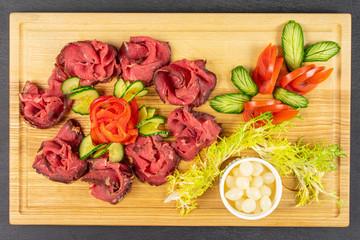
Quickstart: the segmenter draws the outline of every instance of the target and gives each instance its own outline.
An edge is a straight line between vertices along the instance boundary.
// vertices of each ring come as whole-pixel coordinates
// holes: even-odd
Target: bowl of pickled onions
[[[282,193],[282,184],[280,176],[275,168],[267,162],[259,158],[246,158],[240,159],[238,158],[228,165],[221,177],[220,182],[220,193],[222,201],[225,206],[231,213],[240,218],[248,220],[255,220],[263,218],[267,216],[275,210],[280,201]]]

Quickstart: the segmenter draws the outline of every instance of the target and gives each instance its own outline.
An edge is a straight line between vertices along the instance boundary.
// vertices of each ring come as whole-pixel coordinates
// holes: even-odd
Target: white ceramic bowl
[[[263,218],[267,216],[275,210],[279,203],[282,195],[282,182],[279,174],[273,166],[267,162],[259,158],[245,158],[241,159],[237,159],[235,160],[227,166],[220,180],[220,193],[221,199],[226,208],[234,215],[240,218],[248,220],[255,220]],[[256,214],[247,214],[239,211],[230,205],[228,201],[225,197],[224,189],[226,177],[233,168],[239,166],[243,162],[247,162],[245,161],[258,162],[264,165],[272,172],[275,177],[275,185],[276,191],[275,196],[272,202],[273,204],[269,211],[263,212]]]

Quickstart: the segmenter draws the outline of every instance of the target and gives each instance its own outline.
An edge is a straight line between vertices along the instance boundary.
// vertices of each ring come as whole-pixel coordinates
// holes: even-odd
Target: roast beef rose
[[[87,170],[88,166],[87,162],[79,159],[78,150],[80,143],[84,136],[81,130],[80,125],[76,120],[70,119],[63,126],[53,140],[48,140],[43,142],[39,150],[41,153],[36,156],[33,164],[33,168],[36,169],[37,173],[42,174],[52,180],[65,183],[69,183],[83,176]]]
[[[89,182],[92,186],[90,187],[92,195],[96,198],[113,204],[117,204],[131,189],[132,184],[133,180],[133,175],[130,168],[127,164],[121,163],[110,163],[107,155],[100,157],[96,159],[91,160],[91,167],[92,171],[86,174],[82,179],[82,181]]]
[[[122,76],[124,80],[128,80],[132,82],[136,80],[141,80],[145,86],[149,86],[153,84],[153,76],[155,71],[161,67],[167,65],[169,62],[171,54],[170,46],[167,42],[159,41],[153,39],[149,37],[131,37],[129,42],[124,42],[120,50],[120,63],[122,71]]]
[[[79,41],[67,44],[61,51],[56,60],[58,65],[64,68],[64,70],[69,76],[73,77],[75,76],[81,78],[81,85],[92,85],[109,81],[111,78],[119,75],[121,70],[117,58],[117,52],[116,48],[112,46],[99,41]]]
[[[21,103],[20,104],[20,113],[23,117],[26,123],[27,123],[33,127],[40,128],[42,129],[51,127],[56,124],[61,120],[64,115],[70,108],[72,101],[62,94],[61,85],[64,80],[67,79],[67,75],[56,65],[48,81],[49,88],[44,91],[39,90],[37,86],[28,81],[26,83],[24,87],[22,92],[19,94]]]
[[[186,59],[174,62],[167,66],[163,67],[155,72],[154,79],[155,88],[163,102],[168,102],[173,105],[194,106],[200,106],[207,100],[211,92],[215,88],[216,82],[216,75],[205,69],[205,60],[190,61]]]
[[[176,137],[176,139],[173,146],[176,151],[184,160],[189,161],[193,159],[201,149],[210,146],[213,142],[217,140],[217,136],[221,133],[222,129],[214,120],[214,116],[204,113],[190,110],[189,107],[174,109],[170,114],[167,121],[170,132]]]
[[[180,159],[176,153],[171,145],[167,142],[162,140],[160,136],[156,135],[156,136],[147,137],[139,136],[136,141],[136,142],[126,146],[125,150],[125,154],[132,159],[134,166],[136,174],[142,182],[147,182],[151,185],[160,185],[167,181],[166,177],[174,172],[178,166]]]

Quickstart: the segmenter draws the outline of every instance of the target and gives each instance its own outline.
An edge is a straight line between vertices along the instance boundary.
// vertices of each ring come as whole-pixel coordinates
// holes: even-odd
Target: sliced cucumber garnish
[[[128,102],[129,102],[139,94],[144,88],[144,86],[142,82],[138,80],[139,81],[135,81],[128,86],[125,91],[121,97]]]
[[[92,143],[92,140],[90,134],[85,137],[84,138],[81,143],[79,147],[79,156],[81,160],[88,158],[90,155],[99,149],[102,148],[108,144],[105,143],[98,145],[97,146]]]
[[[148,115],[146,106],[144,105],[140,107],[138,111],[138,123],[141,123],[146,120]]]
[[[331,41],[327,41],[323,42],[319,42],[315,44],[308,46],[304,51],[305,56],[304,57],[304,62],[311,62],[322,61],[324,62],[328,60],[334,56],[338,53],[340,49],[339,45],[335,42]]]
[[[137,128],[141,128],[144,125],[148,123],[157,123],[159,126],[159,124],[163,124],[165,123],[165,119],[163,117],[159,116],[156,116],[149,118],[141,122],[137,125]]]
[[[284,26],[283,30],[282,41],[283,51],[285,62],[287,67],[290,72],[296,69],[301,67],[304,57],[304,41],[303,32],[301,27],[300,24],[296,22],[292,20],[288,22]]]
[[[215,110],[218,112],[223,113],[227,113],[240,114],[244,109],[244,103],[251,101],[251,97],[245,94],[241,93],[233,93],[231,94],[221,95],[217,96],[213,99],[210,100],[210,106]]]
[[[150,118],[154,116],[156,109],[157,108],[147,108],[147,118]]]
[[[148,94],[149,93],[149,89],[143,89],[143,90],[139,92],[136,96],[138,97],[142,97]]]
[[[142,136],[148,137],[149,136],[159,135],[164,138],[168,137],[169,133],[165,131],[159,130],[157,128],[159,124],[159,123],[154,122],[150,122],[146,124],[139,128],[139,134]]]
[[[123,79],[121,78],[119,78],[115,84],[114,87],[114,96],[119,98],[122,97],[127,87]]]
[[[308,106],[309,102],[309,100],[303,96],[297,94],[286,90],[280,87],[276,87],[273,93],[274,98],[286,104],[295,108],[305,108]]]
[[[89,108],[91,104],[94,100],[100,96],[96,89],[92,87],[85,87],[81,90],[76,91],[67,97],[71,100],[80,101],[82,101],[81,102],[75,105],[72,109],[73,111],[82,115],[90,114],[89,113]]]
[[[105,145],[97,150],[98,151],[95,151],[92,157],[94,159],[98,158],[99,157],[105,153],[111,145],[113,143],[108,143],[110,144]]]
[[[238,66],[232,70],[231,75],[231,80],[236,87],[241,91],[247,95],[251,96],[255,96],[258,92],[258,88],[250,76],[247,70],[242,66]]]
[[[67,94],[71,93],[73,89],[78,88],[80,85],[80,78],[76,77],[72,77],[68,79],[67,79],[63,82],[61,86],[61,91],[64,93],[62,94]]]
[[[109,158],[110,162],[115,163],[119,162],[123,159],[124,155],[124,149],[122,144],[120,143],[112,143],[109,147],[108,149],[109,153]]]

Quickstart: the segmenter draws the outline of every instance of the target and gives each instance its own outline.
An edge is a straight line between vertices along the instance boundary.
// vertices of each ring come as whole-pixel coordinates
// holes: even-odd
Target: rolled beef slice
[[[159,41],[148,37],[138,36],[140,37],[131,37],[129,42],[124,42],[120,50],[120,63],[122,71],[122,76],[124,80],[132,82],[136,80],[141,80],[145,86],[151,86],[153,83],[153,76],[155,71],[163,66],[167,65],[170,59],[171,53],[170,47],[168,43],[163,41]]]
[[[37,173],[41,174],[47,177],[51,180],[66,183],[76,180],[84,175],[88,168],[88,163],[84,160],[80,160],[78,153],[80,143],[84,136],[81,130],[80,125],[76,120],[70,119],[63,126],[53,140],[47,140],[42,143],[37,156],[36,154],[35,160],[33,164],[33,168],[36,169]]]
[[[108,154],[95,159],[91,160],[91,172],[86,174],[81,180],[87,182],[91,185],[91,194],[96,198],[108,202],[112,204],[117,204],[131,189],[132,183],[134,178],[131,169],[127,164],[119,163],[113,163],[109,162]]]
[[[215,87],[216,85],[216,75],[205,68],[206,61],[202,60],[190,61],[186,59],[182,59],[184,60],[176,61],[167,66],[163,67],[155,72],[154,79],[155,88],[161,99],[164,103],[167,102],[174,105],[178,105],[196,107],[204,104]]]
[[[41,90],[35,85],[29,81],[26,82],[22,92],[19,95],[21,103],[20,104],[20,113],[27,124],[33,127],[40,128],[49,128],[53,126],[59,122],[70,108],[72,101],[67,98],[61,91],[61,85],[64,80],[67,79],[67,75],[56,65],[48,81],[49,86],[45,91]]]
[[[139,136],[136,141],[136,142],[126,146],[125,150],[125,154],[132,159],[134,166],[136,174],[142,182],[147,182],[151,185],[155,185],[157,186],[167,181],[167,176],[173,173],[178,166],[180,159],[169,142],[163,141],[160,136],[156,135],[156,136],[147,137]]]
[[[119,75],[121,71],[117,57],[118,53],[115,47],[112,46],[99,41],[79,41],[67,44],[56,58],[57,64],[62,67],[67,74],[71,77],[80,77],[82,86],[93,85],[99,83],[104,83],[110,81],[112,77],[115,77]]]
[[[184,160],[189,161],[193,159],[201,149],[209,146],[216,141],[219,134],[221,133],[222,129],[214,120],[214,116],[204,113],[196,111],[192,111],[189,107],[184,107],[173,110],[170,114],[167,121],[170,132],[176,137],[176,139],[173,146],[176,151]]]

